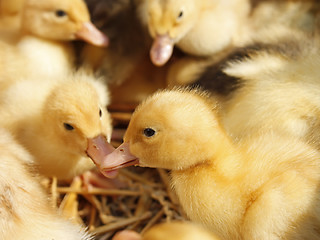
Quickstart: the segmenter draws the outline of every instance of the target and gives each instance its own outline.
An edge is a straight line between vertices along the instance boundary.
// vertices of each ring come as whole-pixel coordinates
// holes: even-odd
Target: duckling
[[[197,56],[209,56],[223,50],[233,44],[239,33],[243,31],[242,27],[247,20],[250,9],[250,3],[246,0],[216,1],[206,0],[196,1],[192,0],[184,1],[181,0],[177,1],[172,0],[164,1],[158,0],[154,1],[150,0],[146,0],[141,4],[140,11],[140,15],[142,20],[148,28],[151,36],[154,40],[150,52],[151,61],[158,66],[162,66],[168,61],[172,54],[174,45],[186,53]]]
[[[230,136],[226,133],[220,120],[219,105],[215,98],[200,90],[178,89],[159,91],[142,103],[134,112],[125,135],[123,144],[113,152],[105,157],[100,166],[102,172],[113,170],[127,164],[138,164],[143,167],[162,168],[171,170],[171,180],[182,207],[191,220],[202,224],[222,239],[319,239],[320,216],[319,193],[320,169],[319,152],[298,138],[275,131],[254,134],[234,145]]]
[[[43,78],[41,79],[27,79],[21,80],[9,87],[2,93],[0,103],[1,115],[0,125],[5,128],[11,131],[14,136],[34,157],[40,173],[46,176],[51,177],[55,176],[59,179],[69,179],[84,172],[94,167],[92,160],[87,155],[87,150],[95,148],[89,153],[94,156],[107,149],[99,146],[108,146],[113,149],[106,141],[110,142],[112,129],[110,116],[106,109],[109,99],[107,92],[106,86],[89,74],[80,71],[60,79]]]
[[[108,43],[108,38],[91,23],[89,12],[83,0],[49,0],[45,1],[25,0],[21,14],[21,28],[19,32],[8,37],[4,40],[8,45],[12,45],[22,53],[15,58],[22,58],[21,54],[25,59],[23,65],[19,66],[20,69],[27,69],[26,72],[29,73],[49,75],[63,75],[73,70],[75,62],[74,50],[70,42],[72,40],[81,39],[98,46],[106,46]],[[3,60],[0,64],[5,69],[13,63],[8,61]],[[3,53],[8,46],[1,46],[0,50],[3,59],[7,59]]]
[[[216,237],[210,232],[201,226],[190,222],[183,222],[177,221],[175,222],[171,222],[161,223],[154,226],[141,235],[133,231],[127,230],[122,231],[116,234],[112,240],[161,240],[165,239],[170,240],[172,239],[177,240],[193,240],[197,239],[210,240],[216,240],[220,239]]]
[[[39,182],[39,178],[32,170],[34,162],[32,156],[19,144],[15,140],[6,130],[0,128],[0,154],[1,158],[0,165],[1,172],[0,181],[0,239],[4,240],[15,239],[38,240],[50,239],[73,240],[87,240],[94,239],[86,232],[84,227],[76,225],[65,219],[49,204],[49,197]]]
[[[320,105],[320,86],[318,81],[320,74],[318,67],[320,60],[319,56],[320,50],[320,40],[317,33],[310,35],[303,32],[292,31],[278,37],[276,31],[271,38],[264,35],[252,45],[237,49],[224,60],[207,68],[192,86],[200,86],[211,91],[220,96],[223,107],[222,121],[228,133],[236,141],[254,132],[271,129],[293,135],[306,141],[320,149],[319,121]]]

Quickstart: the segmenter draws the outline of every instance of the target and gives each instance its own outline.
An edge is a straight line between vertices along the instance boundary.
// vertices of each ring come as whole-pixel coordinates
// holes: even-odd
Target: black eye
[[[64,123],[64,128],[69,131],[75,130],[73,129],[75,128],[71,125],[67,123]]]
[[[156,131],[151,128],[146,128],[146,130],[145,128],[143,132],[146,137],[151,137],[155,135]]]
[[[180,11],[178,15],[177,19],[179,19],[183,17],[183,11]]]
[[[56,12],[55,13],[57,17],[63,17],[67,15],[67,13],[63,10],[56,10]]]
[[[102,111],[103,110],[99,109],[99,116],[102,117]]]

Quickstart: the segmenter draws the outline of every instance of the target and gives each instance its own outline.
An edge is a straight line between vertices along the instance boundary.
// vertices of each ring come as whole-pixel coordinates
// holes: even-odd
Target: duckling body
[[[211,91],[220,96],[223,104],[222,113],[223,123],[228,132],[236,140],[255,132],[273,129],[287,133],[303,139],[314,145],[319,146],[319,133],[320,87],[318,82],[319,74],[318,65],[320,60],[318,56],[320,47],[318,34],[309,35],[305,33],[291,31],[279,37],[274,34],[273,38],[264,37],[265,42],[260,40],[251,45],[238,49],[220,63],[207,68],[194,85],[202,87]]]
[[[31,170],[34,163],[31,155],[21,146],[17,143],[9,133],[2,129],[0,131],[0,154],[1,158],[0,167],[1,171],[0,184],[0,238],[4,240],[15,239],[38,240],[48,239],[75,240],[88,240],[93,238],[85,232],[84,228],[76,225],[63,218],[58,213],[49,203],[49,197],[39,183],[39,179]]]
[[[320,171],[319,152],[300,139],[281,132],[271,131],[264,131],[243,139],[235,145],[222,126],[220,121],[219,106],[215,100],[202,92],[195,90],[176,89],[169,91],[165,91],[155,94],[139,106],[133,115],[124,138],[124,143],[116,150],[105,158],[100,166],[103,171],[109,171],[128,164],[129,162],[145,167],[163,168],[171,170],[173,187],[176,191],[183,208],[192,221],[201,223],[211,230],[222,239],[316,239],[320,238],[318,231],[320,226],[319,212],[320,206],[318,188],[320,177]]]
[[[47,176],[55,176],[60,179],[69,179],[94,167],[92,160],[88,157],[86,152],[88,147],[93,139],[98,138],[105,141],[110,141],[111,135],[111,120],[106,108],[109,99],[106,87],[93,77],[87,74],[79,72],[67,76],[59,80],[54,80],[50,78],[32,79],[21,80],[9,87],[1,96],[1,119],[0,124],[11,131],[18,141],[30,151],[39,166],[40,173]]]

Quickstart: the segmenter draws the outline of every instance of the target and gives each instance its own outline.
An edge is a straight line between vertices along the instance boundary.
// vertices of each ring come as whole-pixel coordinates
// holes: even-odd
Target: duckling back
[[[310,142],[319,140],[313,138],[317,136],[319,128],[318,120],[320,111],[320,100],[319,96],[320,90],[320,84],[317,82],[320,75],[318,68],[320,61],[319,55],[320,43],[318,37],[313,37],[309,38],[303,35],[295,39],[295,36],[289,35],[292,39],[290,40],[286,39],[282,40],[278,43],[265,45],[262,49],[250,53],[250,57],[241,62],[230,62],[228,66],[223,70],[230,76],[240,80],[238,89],[231,93],[224,105],[224,123],[229,132],[237,138],[244,134],[257,131],[262,128],[267,129],[275,129],[293,134],[299,137],[310,139]]]

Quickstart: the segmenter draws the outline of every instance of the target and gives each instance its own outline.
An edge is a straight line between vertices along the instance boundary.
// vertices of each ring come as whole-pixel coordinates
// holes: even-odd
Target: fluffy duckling
[[[138,107],[132,117],[125,135],[123,144],[111,154],[104,158],[100,166],[103,172],[116,169],[125,164],[138,164],[144,167],[162,168],[171,170],[172,184],[179,198],[181,205],[191,220],[202,224],[223,239],[319,239],[320,216],[319,193],[320,169],[319,152],[297,138],[277,132],[266,132],[243,140],[235,145],[222,127],[220,120],[217,102],[204,93],[196,90],[175,89],[171,91],[162,91],[150,97]]]
[[[161,240],[165,239],[170,240],[193,240],[197,239],[208,240],[217,240],[219,239],[202,227],[196,224],[189,222],[170,222],[158,224],[154,226],[150,229],[145,232],[142,236],[137,233],[133,231],[127,230],[117,233],[112,240]]]
[[[150,51],[151,61],[158,66],[162,66],[168,61],[172,54],[174,45],[184,52],[196,56],[208,56],[221,51],[231,45],[245,24],[249,13],[250,7],[249,1],[245,0],[231,0],[227,1],[213,0],[203,0],[199,1],[191,0],[186,1],[182,0],[169,0],[165,1],[157,0],[145,0],[141,5],[140,14],[143,22],[148,26],[149,32],[154,41]]]
[[[69,75],[59,80],[47,78],[37,79],[29,79],[18,81],[2,93],[0,103],[1,115],[0,125],[11,131],[16,139],[35,157],[36,162],[39,166],[40,173],[46,176],[55,176],[60,179],[69,179],[94,167],[92,160],[86,155],[89,148],[91,155],[100,154],[102,150],[105,155],[106,148],[101,148],[100,145],[112,147],[105,142],[110,141],[112,128],[110,116],[106,109],[109,99],[105,85],[101,83],[91,76],[82,72]]]
[[[73,47],[69,41],[79,39],[85,40],[91,44],[99,46],[106,46],[108,43],[108,38],[91,23],[89,12],[83,0],[48,0],[44,1],[30,0],[25,0],[21,14],[21,31],[14,34],[9,35],[5,41],[16,48],[21,52],[16,58],[25,57],[24,64],[18,67],[21,69],[27,69],[26,72],[30,73],[50,75],[63,75],[73,70],[74,65],[74,58]],[[5,69],[16,64],[11,62],[3,60],[0,64],[1,68]],[[0,49],[3,59],[6,59],[5,50],[8,46],[1,47]]]
[[[273,38],[264,37],[265,41],[260,40],[244,48],[237,49],[227,58],[218,64],[208,67],[194,84],[219,94],[223,103],[223,113],[222,118],[223,124],[228,132],[236,140],[255,132],[270,129],[284,132],[303,139],[320,148],[319,120],[320,106],[320,85],[318,80],[320,76],[319,66],[320,40],[317,34],[309,35],[303,32],[291,32],[278,38],[275,31]]]
[[[88,240],[93,238],[85,232],[84,227],[78,226],[63,218],[58,213],[49,203],[49,197],[40,184],[37,176],[31,171],[33,163],[33,159],[29,153],[20,145],[16,143],[12,136],[2,128],[0,131],[0,154],[1,158],[0,165],[1,174],[0,179],[0,239],[4,240],[15,239],[38,240],[50,239],[73,240]]]

